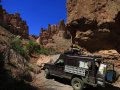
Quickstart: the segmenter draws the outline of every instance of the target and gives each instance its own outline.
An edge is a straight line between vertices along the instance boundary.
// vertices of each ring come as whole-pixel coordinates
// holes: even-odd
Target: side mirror
[[[55,61],[55,66],[63,66],[64,65],[64,61],[61,59],[59,60],[56,62]]]

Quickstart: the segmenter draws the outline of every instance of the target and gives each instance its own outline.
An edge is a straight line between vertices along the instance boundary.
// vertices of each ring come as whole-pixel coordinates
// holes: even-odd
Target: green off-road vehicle
[[[65,78],[71,80],[71,84],[74,90],[82,90],[85,86],[90,85],[94,87],[100,86],[105,87],[106,83],[111,83],[115,82],[118,78],[118,74],[114,69],[114,65],[110,63],[107,63],[103,62],[103,58],[99,56],[93,56],[79,55],[63,54],[61,54],[54,64],[51,64],[47,63],[44,65],[44,69],[46,74],[46,78],[49,78],[51,76],[56,76],[61,78]]]

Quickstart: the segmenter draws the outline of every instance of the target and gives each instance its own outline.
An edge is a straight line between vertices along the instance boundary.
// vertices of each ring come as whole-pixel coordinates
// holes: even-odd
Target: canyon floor
[[[33,82],[33,85],[38,88],[40,88],[37,90],[73,90],[72,86],[70,86],[70,81],[65,79],[61,79],[56,77],[53,78],[55,79],[46,79],[44,73],[44,71],[43,71],[39,74],[38,74]],[[89,89],[94,90],[120,90],[120,87],[118,87],[111,85],[107,85],[106,88],[100,87],[95,87],[97,88],[92,87],[88,87],[83,90],[91,90]]]

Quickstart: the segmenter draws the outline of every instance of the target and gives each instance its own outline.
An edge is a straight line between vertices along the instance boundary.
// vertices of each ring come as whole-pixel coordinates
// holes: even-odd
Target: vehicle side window
[[[56,63],[56,65],[63,66],[64,66],[64,60],[63,59],[59,59]]]
[[[71,59],[69,58],[66,62],[67,65],[74,66],[78,67],[79,65],[78,60]]]
[[[79,67],[88,69],[89,67],[88,66],[88,62],[83,61],[79,61]]]

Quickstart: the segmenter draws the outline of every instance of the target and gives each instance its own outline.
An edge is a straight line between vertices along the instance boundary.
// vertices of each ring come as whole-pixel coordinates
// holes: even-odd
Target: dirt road
[[[71,86],[69,85],[69,81],[65,80],[66,79],[61,79],[53,77],[55,78],[53,79],[46,79],[45,76],[44,71],[42,71],[41,74],[39,74],[37,75],[35,80],[34,81],[34,86],[38,87],[39,88],[41,89],[39,90],[73,90]]]
[[[54,79],[47,79],[45,78],[45,74],[43,70],[41,73],[37,75],[33,83],[34,86],[40,89],[37,90],[73,90],[72,86],[70,86],[70,81],[65,79],[62,79],[54,77]],[[106,88],[102,87],[95,87],[97,88],[91,87],[87,87],[83,89],[85,90],[120,90],[120,88],[118,87],[113,86],[111,85],[107,85]]]

